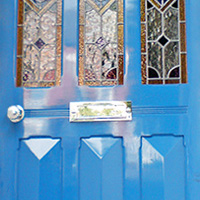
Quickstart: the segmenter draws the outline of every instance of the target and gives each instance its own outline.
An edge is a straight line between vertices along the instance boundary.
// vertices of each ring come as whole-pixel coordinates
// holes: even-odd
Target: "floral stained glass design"
[[[186,42],[186,28],[185,5],[185,0],[141,0],[141,53],[142,75],[142,84],[166,84],[187,83],[187,65]]]
[[[18,0],[18,25],[17,30],[18,34],[17,39],[18,39],[17,46],[17,78],[16,85],[19,87],[48,87],[58,85],[60,85],[61,69],[61,48],[62,26],[62,0]]]
[[[80,0],[79,3],[79,85],[99,86],[118,85],[122,85],[123,83],[124,43],[123,4],[123,0]]]

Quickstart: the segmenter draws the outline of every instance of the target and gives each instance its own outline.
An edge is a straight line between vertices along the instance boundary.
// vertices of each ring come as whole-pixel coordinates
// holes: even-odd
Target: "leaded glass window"
[[[124,50],[124,27],[123,20],[124,22],[123,13],[123,0],[80,0],[79,3],[79,85],[99,86],[106,85],[119,85],[123,84],[123,80]]]
[[[17,30],[18,34],[17,39],[17,79],[16,84],[19,88],[21,86],[28,87],[48,87],[58,85],[60,84],[61,68],[61,44],[62,22],[62,0],[18,0],[18,25]]]
[[[142,84],[160,84],[183,83],[187,83],[187,78],[186,39],[186,35],[185,0],[141,0],[141,52],[142,74]]]

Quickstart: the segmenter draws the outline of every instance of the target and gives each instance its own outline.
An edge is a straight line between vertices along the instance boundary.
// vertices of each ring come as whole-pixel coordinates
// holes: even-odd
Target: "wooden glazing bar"
[[[18,0],[18,25],[22,25],[23,23],[23,16],[24,4],[23,0]]]
[[[87,0],[90,5],[98,12],[99,11],[99,7],[91,0]],[[84,12],[85,14],[85,11]]]
[[[180,43],[181,41],[181,52],[186,52],[186,24],[184,23],[180,23],[180,34],[181,38]]]
[[[85,85],[90,86],[101,86],[101,82],[97,81],[91,82],[93,81],[89,82],[91,81],[87,81],[86,80]]]
[[[149,0],[150,2],[158,8],[160,9],[162,7],[154,0]]]
[[[61,84],[61,67],[62,65],[61,60],[62,60],[60,56],[56,58],[58,59],[57,60],[56,63],[57,61],[56,67],[57,65],[56,72],[56,86],[62,85]]]
[[[124,81],[124,57],[125,56],[121,55],[119,56],[118,57],[118,71],[119,69],[118,74],[118,81],[119,85],[123,85]]]
[[[117,85],[117,81],[103,81],[102,84],[104,86],[110,86]]]
[[[148,80],[149,84],[163,84],[163,80],[149,80],[149,82]]]
[[[100,9],[99,13],[102,15],[115,1],[116,0],[111,0],[101,9]]]
[[[84,26],[85,20],[84,22],[85,18],[85,4],[84,0],[80,0],[79,3],[79,77],[78,75],[79,79],[79,86],[83,86],[84,84]]]
[[[180,80],[165,80],[165,83],[168,84],[179,84],[180,82]]]
[[[55,82],[40,82],[38,87],[51,87],[55,86]]]
[[[17,71],[16,76],[16,87],[20,87],[22,84],[22,58],[17,58],[17,68],[16,73]]]
[[[141,22],[145,22],[146,17],[144,16],[146,15],[145,10],[145,1],[147,0],[141,0],[140,3],[140,8],[141,12],[140,10],[141,18]]]
[[[166,7],[167,9],[168,7],[174,0],[169,0],[161,9],[161,11],[165,11]]]
[[[146,52],[146,25],[145,24],[141,24],[141,52],[144,53]]]
[[[44,8],[40,10],[38,14],[41,15],[43,15],[46,11],[47,13],[48,8],[49,10],[50,8],[55,2],[55,0],[53,0],[49,1],[49,2]]]
[[[84,27],[85,26],[81,25],[79,27],[79,54],[81,57],[84,53]]]
[[[147,66],[146,65],[146,55],[141,55],[141,64],[142,78],[142,84],[146,84],[146,77],[147,79],[146,70]]]
[[[185,0],[179,0],[179,7],[180,17],[180,21],[185,21],[186,20],[185,13]]]
[[[84,57],[79,55],[79,86],[85,85],[84,84]]]
[[[118,25],[118,54],[124,54],[124,26],[122,25]]]
[[[79,25],[83,25],[85,22],[84,23],[85,17],[85,7],[84,3],[85,5],[84,0],[80,0],[79,3]]]
[[[185,54],[181,54],[181,71],[182,81],[180,82],[184,83],[187,83],[187,55]]]
[[[57,26],[57,55],[61,55],[62,44],[62,40],[61,42],[62,38],[62,26]]]
[[[33,83],[27,82],[23,82],[23,85],[21,86],[26,87],[34,87],[32,88],[36,87],[40,87],[39,83],[35,82]]]
[[[17,56],[21,56],[23,51],[23,27],[19,26],[18,25],[17,32]]]
[[[57,24],[60,25],[62,24],[62,0],[58,0],[57,3]]]
[[[37,14],[39,12],[39,8],[30,0],[26,0],[26,1],[33,9]]]
[[[124,23],[124,5],[122,4],[124,4],[123,0],[118,0],[118,23]]]

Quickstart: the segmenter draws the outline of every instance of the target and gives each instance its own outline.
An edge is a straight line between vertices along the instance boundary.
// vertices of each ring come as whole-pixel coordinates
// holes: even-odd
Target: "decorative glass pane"
[[[16,85],[19,87],[48,87],[58,85],[60,85],[61,69],[61,43],[62,21],[62,0],[18,0],[18,33],[17,40],[18,38],[17,47],[17,78]]]
[[[141,0],[141,54],[142,76],[142,84],[160,84],[183,83],[187,83],[187,65],[186,42],[185,7],[185,0]]]
[[[123,0],[80,0],[79,5],[79,85],[100,86],[117,85],[121,85],[123,84],[124,44],[123,6]]]

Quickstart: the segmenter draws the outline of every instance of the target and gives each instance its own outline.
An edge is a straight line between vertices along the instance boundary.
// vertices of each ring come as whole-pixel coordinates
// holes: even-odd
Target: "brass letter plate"
[[[101,101],[97,102],[93,101],[95,102],[71,102],[70,105],[70,122],[85,122],[104,121],[131,121],[132,119],[132,106],[131,101]]]

